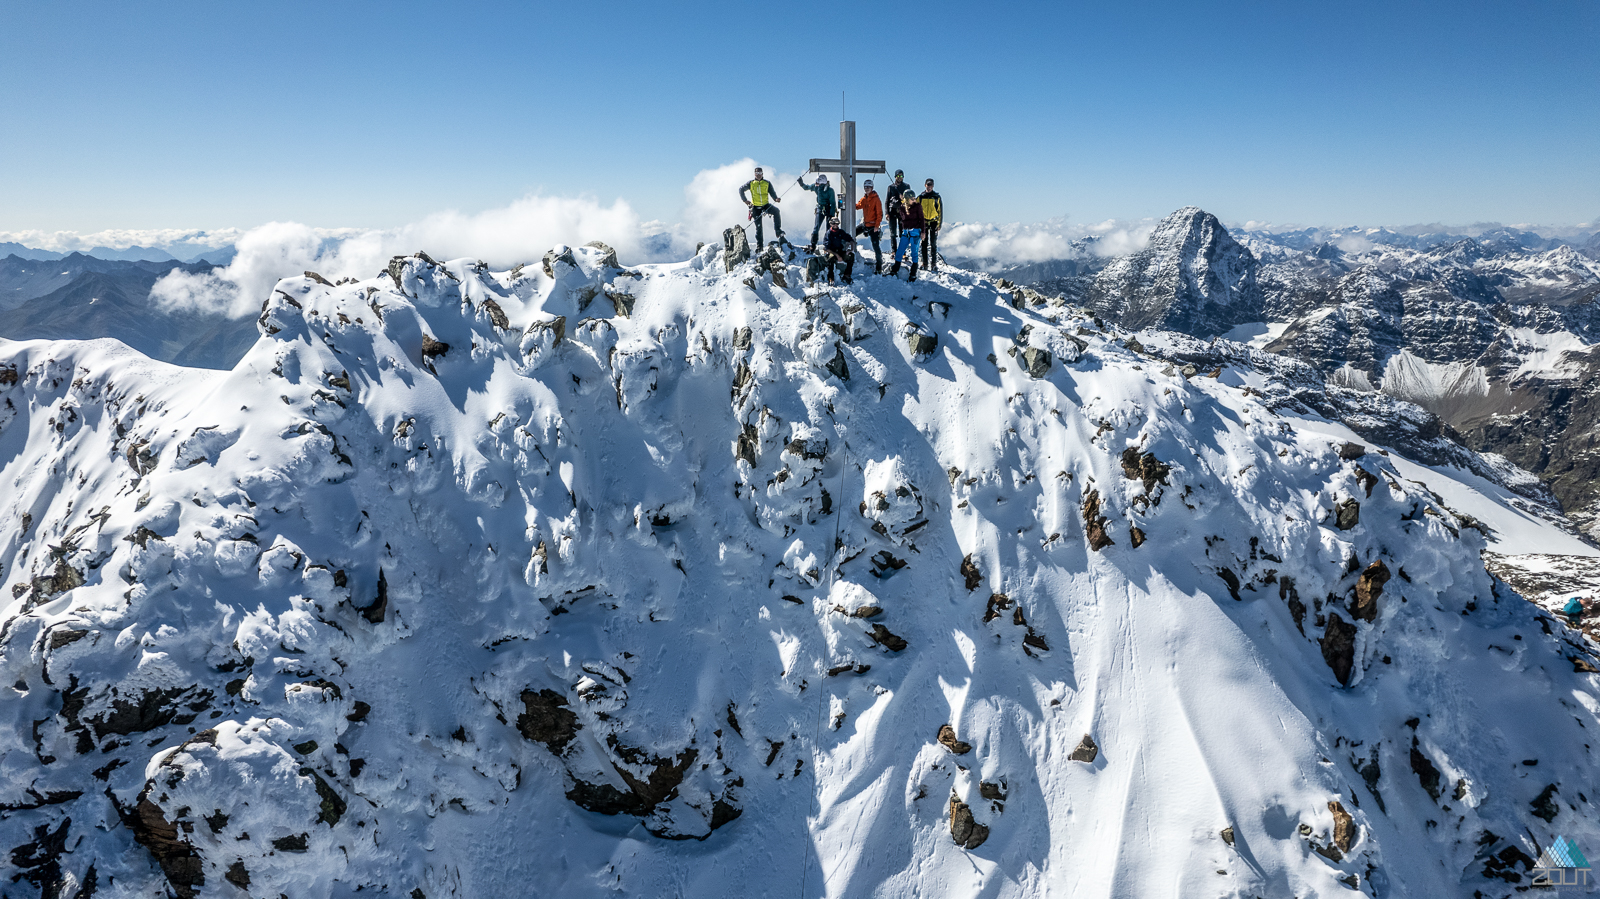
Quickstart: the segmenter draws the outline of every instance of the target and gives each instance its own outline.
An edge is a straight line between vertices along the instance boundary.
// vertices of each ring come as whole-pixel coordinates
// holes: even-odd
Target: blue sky
[[[0,46],[0,231],[250,227],[274,219],[331,227],[391,228],[441,210],[488,210],[533,193],[625,201],[644,218],[676,219],[695,173],[749,156],[788,171],[836,150],[841,89],[859,126],[862,153],[937,179],[954,219],[991,221],[1138,219],[1196,203],[1227,219],[1334,225],[1480,221],[1578,223],[1600,216],[1600,0],[1509,2],[1179,3],[859,3],[837,6],[736,3],[323,3],[8,3]]]

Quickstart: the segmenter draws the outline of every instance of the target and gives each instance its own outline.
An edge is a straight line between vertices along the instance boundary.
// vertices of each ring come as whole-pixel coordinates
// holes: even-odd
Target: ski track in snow
[[[1484,572],[1485,536],[1451,506],[1501,529],[1540,526],[1484,481],[1376,452],[1342,459],[1343,427],[1265,410],[1232,378],[1185,378],[1133,351],[1085,312],[999,291],[990,279],[954,269],[912,284],[866,275],[852,288],[782,288],[747,262],[728,274],[715,247],[684,263],[622,268],[587,246],[511,272],[405,256],[370,281],[333,286],[311,276],[282,280],[263,306],[260,341],[231,373],[155,364],[113,341],[0,343],[0,572],[3,582],[0,835],[16,886],[108,895],[739,896],[1504,896],[1514,884],[1483,876],[1491,857],[1535,856],[1558,832],[1600,852],[1588,735],[1597,722],[1594,676],[1573,670],[1593,649]],[[1378,561],[1391,574],[1364,620],[1356,587]],[[953,796],[988,838],[956,845]],[[1354,819],[1354,837],[1336,847],[1334,802]],[[1531,814],[1546,784],[1556,784],[1552,821]],[[937,335],[936,352],[912,356],[910,332]],[[1438,771],[1438,796],[1425,791],[1414,757]],[[1099,747],[1092,762],[1068,758],[1087,734]],[[945,723],[969,749],[958,754],[937,739]],[[1351,665],[1341,686],[1321,644]],[[1360,521],[1341,529],[1337,510],[1354,501]]]

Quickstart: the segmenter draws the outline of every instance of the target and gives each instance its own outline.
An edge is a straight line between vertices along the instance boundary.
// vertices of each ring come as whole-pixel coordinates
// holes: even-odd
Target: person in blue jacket
[[[1573,596],[1568,600],[1563,609],[1564,614],[1567,616],[1569,624],[1574,627],[1578,627],[1581,623],[1582,617],[1584,613],[1584,605],[1581,599],[1577,596]]]
[[[836,194],[830,186],[826,175],[820,175],[814,185],[806,185],[802,177],[796,179],[802,187],[816,195],[816,207],[814,225],[807,252],[815,255],[818,236],[824,223],[834,216],[838,210]]]

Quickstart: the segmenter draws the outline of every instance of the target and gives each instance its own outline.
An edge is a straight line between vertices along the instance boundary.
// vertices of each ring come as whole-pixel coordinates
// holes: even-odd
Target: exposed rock
[[[1358,580],[1355,589],[1355,600],[1351,612],[1354,618],[1369,622],[1375,621],[1378,615],[1378,599],[1391,575],[1381,558],[1368,565]]]
[[[586,247],[601,250],[601,265],[610,268],[621,268],[616,251],[604,242],[597,240],[587,242],[584,246]]]
[[[969,591],[976,589],[984,580],[983,575],[976,565],[972,553],[964,557],[960,566],[960,572]]]
[[[509,319],[500,305],[492,299],[487,299],[483,302],[482,307],[488,315],[493,326],[502,330],[510,329]]]
[[[1227,845],[1231,847],[1235,845],[1235,830],[1231,825],[1223,828],[1220,832],[1220,836]]]
[[[1332,833],[1332,842],[1341,852],[1347,854],[1351,849],[1358,834],[1358,829],[1354,822],[1353,818],[1344,808],[1338,800],[1329,800],[1328,807],[1334,818],[1334,825]]]
[[[1082,515],[1086,536],[1092,550],[1098,551],[1115,544],[1105,529],[1110,520],[1101,514],[1101,502],[1098,490],[1090,490],[1085,496],[1082,506]]]
[[[613,736],[611,745],[628,764],[614,767],[617,773],[629,788],[625,793],[608,784],[592,784],[577,780],[566,797],[587,810],[610,815],[625,814],[644,817],[674,793],[698,756],[694,748],[685,749],[675,758],[656,758],[642,751],[616,743]],[[641,779],[629,770],[628,766],[648,768],[647,776]]]
[[[950,829],[955,844],[969,850],[975,849],[985,841],[989,834],[989,828],[976,822],[969,807],[958,798],[952,796],[950,803]]]
[[[307,851],[309,833],[301,833],[274,839],[270,843],[277,851],[301,853]]]
[[[617,315],[626,318],[631,316],[635,305],[635,297],[631,294],[619,290],[605,289],[604,293],[612,302]]]
[[[1146,541],[1146,533],[1136,526],[1130,526],[1130,544],[1134,549],[1139,547]]]
[[[568,703],[565,697],[549,689],[543,689],[536,693],[531,690],[522,690],[520,698],[524,705],[524,711],[517,717],[516,728],[527,739],[545,744],[554,755],[561,756],[580,728],[576,714],[568,708]]]
[[[1417,776],[1421,785],[1431,798],[1437,801],[1441,793],[1441,773],[1431,760],[1421,751],[1417,739],[1413,738],[1410,754],[1410,767]]]
[[[1171,467],[1157,460],[1153,453],[1141,453],[1134,447],[1127,447],[1121,455],[1121,465],[1126,479],[1142,481],[1144,494],[1149,495],[1156,485],[1166,483]]]
[[[1360,504],[1356,499],[1350,497],[1336,507],[1336,526],[1341,530],[1349,530],[1357,526],[1359,522]]]
[[[1365,455],[1366,449],[1363,445],[1352,442],[1345,442],[1340,447],[1338,453],[1340,459],[1348,461],[1356,459]]]
[[[1354,625],[1344,621],[1340,616],[1329,612],[1328,621],[1320,644],[1323,657],[1341,685],[1348,685],[1354,662],[1354,644],[1357,631]]]
[[[449,344],[439,341],[430,335],[424,333],[421,349],[422,358],[426,361],[447,353],[449,349]]]
[[[1022,365],[1029,376],[1036,379],[1041,378],[1048,374],[1052,363],[1052,356],[1048,351],[1034,347],[1030,347],[1022,351],[1021,356]]]
[[[304,277],[325,286],[333,287],[334,285],[318,273],[311,271],[304,271]]]
[[[908,645],[907,641],[891,632],[882,623],[874,623],[868,636],[875,642],[894,652],[898,652],[906,649]]]
[[[999,784],[988,782],[980,782],[979,791],[981,797],[993,801],[1003,801],[1006,797],[1006,791],[1003,783]]]
[[[1530,804],[1533,815],[1542,819],[1548,823],[1552,822],[1559,812],[1559,807],[1553,799],[1558,790],[1556,784],[1549,784],[1543,790]]]
[[[245,867],[242,860],[236,860],[230,866],[223,877],[227,882],[242,890],[247,890],[251,883],[248,871]]]
[[[147,849],[156,860],[179,899],[191,899],[197,894],[195,888],[205,884],[203,860],[191,844],[180,838],[178,825],[167,820],[162,809],[147,797],[152,785],[147,784],[131,811],[118,807],[119,815],[132,834],[135,842]]]
[[[1234,326],[1263,320],[1264,295],[1258,282],[1258,263],[1252,252],[1234,240],[1215,217],[1193,206],[1173,212],[1157,226],[1144,250],[1113,261],[1097,276],[1089,290],[1088,305],[1131,330],[1153,327],[1177,330],[1203,337],[1221,334]]]
[[[577,268],[578,264],[575,257],[570,248],[563,246],[558,246],[547,251],[542,258],[542,266],[544,274],[552,279],[557,276],[556,265],[561,264],[569,268]]]
[[[936,334],[929,333],[918,330],[907,334],[908,349],[914,358],[927,358],[937,351],[938,343],[938,338]]]
[[[746,462],[753,468],[757,467],[759,463],[759,457],[760,439],[759,432],[754,425],[747,424],[742,426],[741,432],[736,442],[735,449],[735,457]]]
[[[937,737],[937,741],[953,753],[960,755],[970,752],[972,747],[968,743],[958,740],[954,728],[949,724],[945,724],[940,727]]]
[[[826,369],[841,381],[850,381],[850,374],[845,355],[842,348],[836,346],[834,356],[826,365]]]
[[[1098,758],[1099,747],[1091,735],[1085,734],[1078,745],[1069,756],[1070,760],[1086,763],[1092,763]]]
[[[377,594],[373,602],[361,610],[363,618],[373,624],[378,624],[384,621],[388,610],[388,591],[385,570],[380,568],[377,586]]]
[[[731,272],[739,265],[751,258],[751,252],[746,234],[742,227],[735,226],[727,229],[723,232],[725,270]]]

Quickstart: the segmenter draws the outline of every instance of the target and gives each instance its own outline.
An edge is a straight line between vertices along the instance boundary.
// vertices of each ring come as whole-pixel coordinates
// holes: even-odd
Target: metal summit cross
[[[855,121],[841,121],[840,126],[840,159],[810,159],[808,174],[837,173],[842,175],[841,207],[840,211],[842,227],[847,234],[855,235],[856,213],[855,174],[886,173],[886,163],[881,160],[858,160],[855,155]]]

